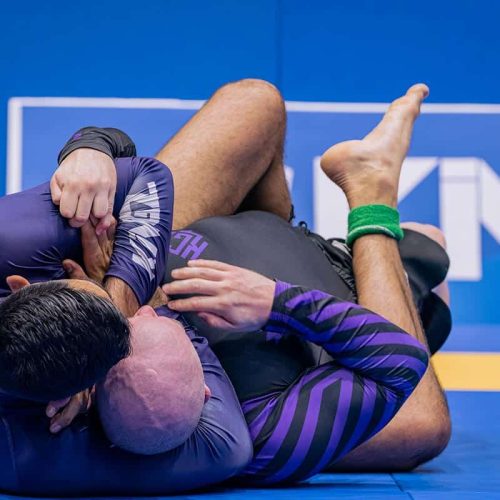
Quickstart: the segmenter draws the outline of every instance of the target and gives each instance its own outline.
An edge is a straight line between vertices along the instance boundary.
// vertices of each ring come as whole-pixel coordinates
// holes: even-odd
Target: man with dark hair
[[[129,326],[125,318],[111,302],[109,296],[102,290],[102,297],[97,290],[93,293],[70,287],[66,281],[53,281],[23,288],[0,303],[0,388],[11,395],[44,402],[71,396],[92,386],[98,380],[104,378],[110,367],[130,354]]]
[[[125,320],[111,303],[112,297],[125,314],[132,314],[154,294],[159,282],[158,273],[163,273],[170,238],[173,198],[172,178],[168,169],[157,160],[146,158],[116,158],[115,186],[113,192],[115,215],[119,222],[115,236],[115,245],[105,284],[107,292],[95,283],[79,280],[67,280],[63,291],[58,284],[58,300],[51,295],[52,285],[40,283],[34,291],[26,291],[8,298],[0,309],[2,336],[0,355],[5,370],[15,367],[9,374],[8,385],[0,388],[4,391],[15,390],[15,395],[40,401],[62,401],[95,383],[118,361],[128,354],[129,331]],[[66,278],[63,258],[82,260],[80,232],[61,217],[51,200],[49,183],[45,183],[29,190],[0,198],[0,274],[5,280],[0,285],[0,297],[8,297],[12,288],[17,289],[24,285]],[[112,153],[118,157],[129,150],[117,146]],[[37,384],[27,385],[25,378],[30,371]],[[16,346],[23,346],[24,354],[16,356]],[[20,314],[31,315],[31,320],[20,321]],[[52,363],[52,369],[47,372],[42,364]],[[114,231],[114,225],[99,229],[110,232]],[[115,132],[117,142],[126,134]],[[93,331],[82,334],[91,326]],[[31,361],[40,358],[40,364]],[[22,379],[15,381],[16,373]],[[66,183],[66,191],[72,187]]]
[[[251,443],[243,415],[230,381],[206,342],[193,331],[185,332],[178,322],[167,318],[150,318],[149,307],[137,308],[149,300],[164,275],[172,215],[172,178],[168,169],[157,160],[139,157],[110,159],[121,149],[113,145],[106,154],[83,148],[71,152],[67,159],[75,167],[81,157],[105,156],[118,177],[118,184],[110,190],[114,197],[114,214],[118,220],[110,267],[94,276],[105,280],[106,289],[82,276],[60,282],[39,283],[66,277],[70,257],[86,264],[86,268],[100,269],[98,255],[83,251],[80,241],[91,235],[104,259],[110,255],[111,220],[107,211],[108,193],[101,219],[83,224],[78,206],[87,204],[86,192],[76,196],[77,215],[66,222],[52,202],[48,184],[0,199],[0,271],[5,280],[0,293],[5,296],[14,291],[3,303],[2,328],[6,338],[0,358],[8,361],[7,369],[19,362],[12,372],[5,374],[5,389],[0,378],[0,445],[1,449],[0,488],[17,493],[62,495],[149,494],[167,493],[204,486],[232,477],[247,464],[251,455]],[[102,426],[93,407],[88,414],[90,386],[96,383],[98,401],[105,395],[108,370],[123,357],[125,363],[135,363],[138,354],[151,351],[159,340],[166,345],[171,361],[185,382],[174,385],[170,395],[173,412],[161,416],[171,423],[176,434],[161,442],[171,451],[149,459],[121,450],[107,439],[103,430],[123,448],[128,446],[117,439],[117,429]],[[64,434],[56,438],[48,432],[46,414],[51,418],[50,431],[56,433],[69,424],[79,412],[84,412]],[[62,182],[61,211],[66,211],[71,182]],[[71,150],[73,141],[81,139],[83,144],[92,130],[86,130],[70,140],[64,150]],[[99,130],[96,147],[108,142],[110,131]],[[111,302],[111,297],[128,319],[128,324]],[[19,324],[29,312],[31,316],[23,326]],[[96,205],[96,199],[89,203],[93,210]],[[15,347],[26,351],[22,357]],[[131,345],[134,355],[127,357]],[[113,401],[111,395],[103,402]]]
[[[431,291],[445,278],[448,262],[436,229],[412,223],[399,247],[405,265],[404,271],[391,243],[380,249],[375,236],[373,246],[356,243],[355,247],[363,249],[353,259],[344,244],[330,243],[308,231],[288,224],[291,205],[281,162],[284,131],[284,107],[278,92],[267,83],[249,80],[224,86],[157,156],[170,164],[176,181],[176,209],[169,264],[171,270],[201,256],[251,268],[263,274],[333,294],[350,301],[356,300],[389,318],[426,343],[414,303],[414,299],[434,352],[449,334],[450,320],[445,293]],[[273,482],[302,478],[342,458],[344,466],[356,470],[365,468],[393,470],[409,469],[441,452],[449,438],[449,417],[443,393],[430,366],[416,391],[384,430],[353,451],[352,446],[369,437],[369,416],[363,410],[332,434],[333,418],[351,407],[350,415],[360,410],[356,404],[344,405],[330,398],[316,385],[321,380],[335,390],[335,367],[324,351],[296,337],[308,330],[314,331],[311,318],[302,332],[288,324],[295,335],[285,336],[283,331],[263,333],[222,332],[225,328],[237,329],[239,322],[231,323],[240,311],[247,283],[234,267],[194,261],[192,267],[172,276],[182,281],[166,286],[167,293],[200,296],[170,302],[172,308],[191,312],[187,318],[207,336],[231,376],[247,417],[258,453],[246,476],[256,481]],[[336,146],[324,156],[325,171],[343,188],[350,203],[364,204],[377,202],[387,205],[392,218],[396,198],[400,167],[408,147],[414,121],[428,89],[418,85],[394,103],[379,126],[362,141],[353,141]],[[311,370],[311,381],[299,392],[301,404],[294,409],[297,385],[302,384],[304,370]],[[306,418],[308,401],[311,406],[325,408],[315,426],[307,424],[319,416]],[[313,299],[303,308],[326,322],[334,319],[317,313]],[[405,270],[410,281],[413,298],[403,277]],[[383,407],[375,404],[375,415],[384,414]],[[358,181],[352,174],[358,170],[365,172]],[[404,429],[414,428],[412,436],[405,435]],[[198,221],[204,215],[223,215]],[[223,284],[227,294],[217,292]],[[243,213],[228,218],[237,209]],[[353,266],[358,287],[354,286]],[[392,224],[400,235],[399,224]],[[356,262],[363,262],[358,272]],[[321,446],[327,446],[322,457]]]
[[[290,209],[286,187],[281,160],[284,125],[283,105],[280,97],[269,84],[256,81],[245,81],[226,86],[216,93],[195,118],[186,125],[158,155],[171,166],[176,183],[176,209],[174,227],[180,228],[208,215],[230,215],[240,206],[265,209],[287,219]],[[89,460],[98,469],[103,459],[108,465],[107,475],[85,474],[87,464],[80,464],[79,472],[84,473],[89,481],[85,486],[79,485],[74,469],[68,471],[67,492],[103,492],[148,493],[173,491],[202,484],[204,480],[184,468],[189,462],[176,450],[177,459],[170,460],[163,454],[163,476],[159,476],[160,459],[135,461],[116,454],[112,456],[98,445],[87,446],[85,436],[70,440],[76,460],[81,460],[80,451],[85,449]],[[411,357],[420,359],[418,370],[412,376],[409,357],[400,367],[405,373],[403,386],[397,389],[398,380],[389,381],[391,369],[389,364],[377,375],[369,366],[374,360],[369,353],[363,353],[363,365],[358,367],[370,379],[394,383],[398,397],[395,405],[386,400],[382,419],[379,411],[365,413],[368,419],[372,413],[370,431],[359,436],[360,441],[352,440],[341,449],[333,448],[336,459],[355,444],[366,439],[392,416],[421,376],[426,357],[418,342],[409,340],[415,350]],[[56,197],[62,213],[74,219],[79,209],[81,219],[94,208],[93,202],[102,194],[98,188],[88,200],[89,187],[82,192],[77,189],[65,196],[67,183],[63,179],[71,170],[71,165],[62,165],[56,174]],[[406,294],[402,296],[399,288],[393,286],[394,270],[387,269],[390,279],[384,292],[391,300],[385,300],[385,307],[376,305],[372,308],[384,311],[405,329],[425,342],[419,327],[408,319],[414,312]],[[179,233],[174,250],[183,260],[203,251],[203,242],[190,230]],[[24,484],[20,491],[50,490],[50,484],[63,470],[48,459],[52,466],[44,483]],[[308,352],[300,341],[295,343],[295,356],[288,359],[295,367],[313,368]],[[410,96],[411,106],[406,106],[399,115],[392,112],[392,117],[400,117],[403,122],[410,122],[410,130],[405,130],[403,136],[409,138],[415,113],[415,95]],[[361,266],[363,297],[375,290],[371,266]],[[217,454],[209,459],[215,461],[237,435],[229,433],[227,440],[212,448]],[[298,479],[313,473],[323,462],[316,457],[314,464],[306,464]],[[389,323],[374,314],[376,329],[369,332],[375,336]],[[199,441],[190,439],[183,451],[192,451],[199,449]],[[214,481],[230,476],[227,469],[211,476]],[[392,324],[391,332],[405,339],[411,338]],[[11,484],[9,468],[5,467],[3,484]],[[385,249],[392,254],[390,263],[399,264],[390,244]],[[22,447],[34,453],[31,443],[22,439]],[[243,467],[241,458],[237,467],[232,463],[232,474]],[[360,250],[359,255],[369,260],[370,251]],[[172,470],[175,477],[165,478],[165,470]],[[357,368],[345,357],[346,368]],[[51,455],[60,455],[64,450],[51,450]],[[192,467],[201,467],[203,463],[190,461]],[[246,412],[262,409],[252,405]],[[149,480],[146,485],[142,476],[147,474]],[[397,342],[393,355],[401,348]],[[352,303],[348,308],[356,316]],[[67,431],[74,437],[73,426]],[[211,469],[205,464],[204,475]],[[226,405],[231,398],[226,391]],[[394,271],[399,279],[400,267]],[[219,418],[226,417],[225,413],[219,413]],[[141,315],[149,314],[146,308]],[[225,463],[221,460],[218,469]],[[363,336],[363,328],[358,333]],[[100,166],[98,161],[93,168]]]

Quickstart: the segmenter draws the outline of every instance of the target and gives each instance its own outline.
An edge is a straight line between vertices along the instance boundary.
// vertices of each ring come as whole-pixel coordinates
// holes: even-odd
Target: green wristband
[[[400,220],[398,210],[386,205],[364,205],[351,210],[348,217],[348,233],[346,241],[350,247],[356,239],[364,235],[371,234],[382,234],[398,240],[402,239],[404,235],[403,231],[400,226]]]

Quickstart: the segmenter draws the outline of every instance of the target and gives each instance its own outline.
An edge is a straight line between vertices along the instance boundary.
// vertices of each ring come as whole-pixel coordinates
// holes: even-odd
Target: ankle
[[[345,189],[344,191],[350,208],[352,209],[360,206],[372,204],[381,205],[386,205],[395,208],[397,207],[397,191],[398,186],[392,180],[381,178],[371,178],[365,182],[359,183],[351,189]]]

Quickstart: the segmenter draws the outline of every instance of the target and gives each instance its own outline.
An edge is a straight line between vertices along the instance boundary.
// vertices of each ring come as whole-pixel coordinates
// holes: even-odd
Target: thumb
[[[51,197],[54,204],[59,205],[61,198],[62,193],[60,187],[56,178],[56,175],[53,175],[51,179],[50,184]]]
[[[68,397],[63,399],[49,402],[46,408],[46,413],[47,417],[51,418],[52,417],[62,408],[68,404],[72,397]]]
[[[62,262],[63,267],[67,274],[69,278],[74,279],[88,279],[87,275],[83,269],[79,264],[74,261],[70,259],[67,259]]]
[[[198,315],[200,319],[201,319],[211,327],[214,328],[222,329],[227,331],[232,329],[232,325],[226,320],[220,316],[211,313],[200,312]]]

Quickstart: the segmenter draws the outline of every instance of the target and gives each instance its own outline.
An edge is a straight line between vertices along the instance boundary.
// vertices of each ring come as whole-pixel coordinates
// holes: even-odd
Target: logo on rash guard
[[[202,254],[208,246],[208,242],[203,241],[203,237],[199,234],[189,230],[172,231],[170,247],[169,251],[171,254],[179,256],[184,259],[188,260],[192,260],[200,258]]]
[[[120,223],[128,229],[126,229],[130,244],[133,250],[132,255],[133,262],[146,270],[151,280],[154,279],[155,273],[157,250],[156,246],[151,240],[161,235],[156,227],[160,220],[160,208],[158,194],[155,182],[148,182],[146,190],[133,194],[127,196],[124,204],[120,212]]]

